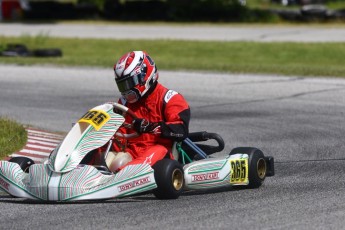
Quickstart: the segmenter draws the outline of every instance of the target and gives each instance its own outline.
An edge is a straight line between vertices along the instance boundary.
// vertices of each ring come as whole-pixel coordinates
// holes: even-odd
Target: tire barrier
[[[11,57],[62,57],[63,53],[62,53],[61,49],[55,48],[39,49],[29,50],[25,45],[21,44],[8,44],[6,48],[5,49],[1,51],[0,56]]]

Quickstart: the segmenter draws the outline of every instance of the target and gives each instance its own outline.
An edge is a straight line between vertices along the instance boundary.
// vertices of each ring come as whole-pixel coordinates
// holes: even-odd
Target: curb
[[[48,132],[32,128],[26,128],[27,133],[28,135],[27,142],[23,149],[17,152],[13,153],[3,160],[8,160],[12,158],[12,157],[16,157],[23,156],[28,157],[34,161],[36,163],[43,163],[48,157],[51,151],[57,147],[59,143],[63,140],[64,136],[50,132]]]

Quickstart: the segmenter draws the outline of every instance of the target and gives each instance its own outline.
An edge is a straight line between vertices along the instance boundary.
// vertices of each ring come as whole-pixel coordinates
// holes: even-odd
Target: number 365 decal
[[[230,183],[233,184],[248,184],[248,159],[232,159],[234,160],[230,160],[231,168],[231,172]]]
[[[91,110],[87,112],[78,122],[84,122],[88,123],[94,127],[97,131],[110,119],[110,115],[101,110]]]

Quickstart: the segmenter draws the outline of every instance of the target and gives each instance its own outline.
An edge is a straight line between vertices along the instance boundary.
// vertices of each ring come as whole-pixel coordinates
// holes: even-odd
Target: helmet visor
[[[115,80],[117,84],[118,88],[121,93],[127,91],[131,89],[137,85],[139,84],[138,75],[133,75],[135,76],[128,76],[121,78],[115,78]]]

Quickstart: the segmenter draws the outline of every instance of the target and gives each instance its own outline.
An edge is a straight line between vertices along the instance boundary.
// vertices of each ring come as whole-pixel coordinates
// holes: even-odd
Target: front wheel
[[[157,188],[153,190],[153,194],[159,199],[177,199],[181,194],[183,190],[184,182],[184,174],[183,169],[180,163],[174,160],[168,159],[163,159],[159,161],[153,166],[155,179],[157,186]]]
[[[239,154],[247,154],[249,159],[248,160],[248,165],[249,170],[248,174],[249,184],[245,187],[252,188],[256,188],[260,187],[263,183],[266,177],[267,169],[268,169],[266,161],[264,155],[262,151],[256,148],[248,147],[237,147],[239,148],[234,148],[230,153],[230,155]]]
[[[36,163],[31,159],[27,157],[14,157],[10,159],[9,162],[17,163],[25,173],[28,173],[29,171],[29,167],[34,164]]]

